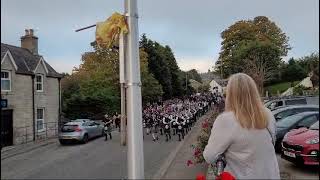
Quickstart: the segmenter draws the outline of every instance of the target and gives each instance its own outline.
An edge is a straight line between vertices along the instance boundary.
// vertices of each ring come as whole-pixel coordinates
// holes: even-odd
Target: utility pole
[[[143,140],[142,115],[141,81],[140,72],[139,44],[138,41],[139,36],[138,27],[137,0],[125,0],[125,16],[127,17],[127,21],[129,32],[127,35],[120,35],[119,50],[120,79],[121,87],[121,129],[122,127],[121,138],[122,143],[127,141],[128,151],[127,150],[128,172],[128,179],[144,179],[144,163]],[[97,25],[92,25],[80,29],[74,30],[77,32],[94,27]],[[127,118],[127,130],[125,123],[125,118]],[[127,138],[125,138],[125,131],[127,131]]]
[[[127,16],[127,21],[129,29],[129,32],[127,36],[127,41],[125,45],[126,63],[126,73],[127,87],[126,91],[127,103],[127,143],[128,149],[127,153],[128,169],[128,179],[144,179],[144,163],[143,140],[142,115],[141,83],[140,70],[139,52],[138,35],[138,21],[137,4],[137,0],[125,0],[125,13]]]
[[[125,90],[126,86],[125,85],[126,81],[125,64],[125,50],[124,46],[126,43],[126,34],[125,36],[122,32],[120,35],[119,42],[119,73],[121,100],[121,120],[120,131],[121,129],[120,136],[120,142],[122,146],[125,146],[126,144],[126,95]]]

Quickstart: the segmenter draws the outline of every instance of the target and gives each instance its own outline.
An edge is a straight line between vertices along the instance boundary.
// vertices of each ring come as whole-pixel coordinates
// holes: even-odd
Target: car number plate
[[[68,136],[63,136],[62,139],[72,139],[72,137]]]
[[[296,157],[295,153],[290,152],[286,151],[282,152],[284,153],[284,155],[295,158]]]

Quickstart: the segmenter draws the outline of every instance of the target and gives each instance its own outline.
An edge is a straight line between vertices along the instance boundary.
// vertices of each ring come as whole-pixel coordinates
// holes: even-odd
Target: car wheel
[[[66,143],[66,141],[61,139],[59,139],[59,141],[61,145],[65,145]]]
[[[82,142],[85,143],[87,143],[89,139],[89,138],[88,134],[84,134]]]

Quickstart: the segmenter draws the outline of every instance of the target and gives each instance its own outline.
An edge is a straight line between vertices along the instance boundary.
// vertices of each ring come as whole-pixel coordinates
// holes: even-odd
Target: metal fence
[[[21,144],[30,142],[35,141],[45,140],[50,138],[54,138],[58,136],[59,130],[60,129],[59,126],[58,122],[48,122],[43,124],[44,128],[42,130],[38,130],[32,126],[28,126],[18,127],[13,128],[13,136],[15,144]]]

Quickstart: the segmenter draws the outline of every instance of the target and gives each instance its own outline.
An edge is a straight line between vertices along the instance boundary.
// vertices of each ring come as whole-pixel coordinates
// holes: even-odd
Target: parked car
[[[278,107],[288,106],[290,105],[307,104],[307,100],[306,97],[301,97],[297,98],[291,98],[277,99],[269,101],[265,103],[265,106],[271,110],[273,110]]]
[[[88,142],[88,140],[94,137],[101,136],[103,136],[103,131],[104,127],[100,124],[93,121],[87,121],[77,120],[79,121],[75,121],[69,122],[63,125],[59,134],[59,141],[62,145],[68,143],[66,142],[74,141],[78,141],[84,143]]]
[[[290,116],[289,116],[277,122],[276,123],[276,142],[275,146],[276,152],[280,152],[281,150],[281,143],[286,133],[293,129],[296,129],[304,127],[308,128],[317,121],[319,120],[319,112],[305,112],[297,114]]]
[[[307,165],[319,165],[319,121],[316,122],[316,123],[312,125],[309,129],[305,128],[296,129],[291,131],[286,134],[282,142],[282,151],[281,156],[282,158],[292,162],[295,163]]]
[[[319,112],[319,106],[315,105],[297,105],[293,106],[286,106],[281,108],[277,108],[272,111],[273,114],[276,120],[277,121],[278,121],[289,116],[297,114],[302,112],[313,111]]]
[[[76,120],[72,120],[72,122],[87,122],[92,120],[89,119],[74,119]]]

